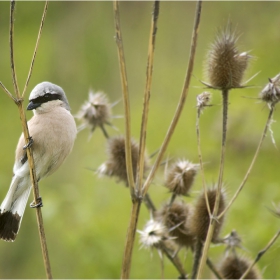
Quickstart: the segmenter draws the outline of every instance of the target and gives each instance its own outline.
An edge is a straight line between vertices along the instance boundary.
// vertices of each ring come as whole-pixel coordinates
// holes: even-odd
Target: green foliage
[[[89,169],[96,170],[106,159],[105,147],[106,141],[100,129],[97,129],[89,141],[86,129],[79,133],[72,153],[62,167],[53,175],[39,183],[44,203],[43,214],[54,278],[119,278],[125,239],[131,204],[128,190],[123,185],[106,178],[99,178]],[[218,27],[226,24],[229,18],[242,34],[238,42],[241,50],[250,50],[254,58],[246,78],[261,70],[259,75],[250,82],[251,88],[231,90],[230,96],[228,140],[224,178],[229,198],[233,195],[244,176],[260,138],[268,112],[266,105],[245,97],[255,98],[267,82],[279,72],[279,2],[207,2],[203,4],[197,52],[191,87],[185,108],[167,152],[170,157],[183,157],[198,163],[195,128],[196,112],[196,96],[204,90],[199,80],[204,80],[203,62]],[[87,98],[89,88],[106,92],[111,102],[121,99],[121,87],[116,45],[114,39],[113,6],[111,2],[50,2],[36,61],[28,92],[38,83],[45,80],[60,85],[66,93],[74,115]],[[152,153],[159,148],[177,105],[187,65],[194,14],[195,2],[162,2],[159,17],[147,141],[148,152]],[[259,250],[263,248],[279,228],[279,222],[264,206],[272,207],[272,202],[278,203],[280,199],[279,182],[279,150],[275,148],[268,134],[248,182],[228,214],[222,234],[226,235],[233,229],[237,230],[249,252],[249,256],[254,258]],[[149,30],[152,2],[120,2],[120,9],[132,112],[132,135],[137,139],[139,135],[144,88]],[[27,208],[20,232],[14,244],[0,242],[0,278],[45,278],[34,210]],[[15,59],[19,84],[22,91],[28,71],[44,6],[44,2],[18,2],[16,6],[15,37]],[[11,180],[15,146],[21,131],[17,109],[2,91],[0,95],[0,159],[0,200],[4,198]],[[220,151],[221,111],[221,100],[219,92],[213,92],[213,106],[203,113],[201,120],[202,147],[207,182],[211,184],[217,180]],[[9,62],[9,2],[0,2],[0,79],[11,92],[12,86]],[[132,261],[131,278],[157,278],[161,276],[159,259],[155,251],[152,260],[149,252],[138,249],[136,244]],[[263,274],[265,278],[279,278],[279,241],[259,263],[261,269],[267,267]],[[169,195],[163,186],[163,167],[158,174],[149,192],[158,208]],[[169,261],[165,259],[165,278],[174,278],[179,275]],[[121,132],[108,128],[108,134],[113,135],[124,132],[124,119],[117,119],[112,122]],[[138,229],[150,218],[143,204],[140,216]],[[211,248],[210,253],[214,261],[219,260],[224,248]],[[279,149],[280,133],[277,123],[273,123],[274,138]],[[202,187],[199,173],[191,197],[195,197]],[[124,115],[121,102],[113,108],[114,115]],[[190,270],[192,259],[189,252],[185,266]],[[279,122],[280,114],[276,107],[274,119]],[[212,277],[208,271],[205,277]]]

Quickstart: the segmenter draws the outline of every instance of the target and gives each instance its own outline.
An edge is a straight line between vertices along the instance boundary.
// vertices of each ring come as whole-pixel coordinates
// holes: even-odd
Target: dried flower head
[[[199,110],[203,110],[205,106],[210,106],[209,103],[211,99],[211,93],[210,93],[206,91],[202,93],[197,96],[197,107]]]
[[[269,82],[260,93],[260,98],[268,104],[269,108],[279,102],[280,98],[280,73],[273,78],[269,78]]]
[[[76,118],[82,121],[82,125],[77,129],[81,130],[85,128],[85,127],[89,127],[91,131],[91,134],[95,129],[96,127],[100,127],[107,138],[108,136],[105,129],[104,130],[104,125],[111,125],[110,122],[111,117],[112,119],[111,109],[111,105],[108,100],[107,96],[102,92],[98,92],[94,93],[95,92],[91,91],[89,93],[89,99],[82,106],[80,110],[76,116]]]
[[[124,181],[127,186],[128,186],[127,172],[126,167],[125,142],[125,138],[122,136],[118,136],[109,139],[108,142],[107,152],[108,154],[108,160],[99,167],[97,171],[100,175],[114,176],[118,178],[120,181]],[[136,179],[137,163],[139,151],[139,145],[131,138],[131,147],[132,163],[134,179],[135,177]],[[146,155],[145,158],[144,169],[147,170],[148,166],[148,158]]]
[[[250,58],[247,52],[238,53],[239,52],[236,46],[237,38],[236,34],[231,30],[230,24],[223,32],[219,32],[207,55],[207,62],[206,69],[210,84],[210,87],[218,89],[229,89],[241,87],[242,85],[241,83]]]
[[[160,248],[161,242],[169,239],[168,234],[166,227],[160,222],[152,219],[147,222],[142,231],[138,230],[137,230],[140,235],[140,239],[141,247],[148,248],[157,247],[155,248]]]
[[[243,248],[242,245],[242,241],[238,234],[235,230],[232,230],[230,234],[229,234],[223,238],[223,243],[226,244],[226,252],[234,252],[235,250],[235,248]]]
[[[165,184],[168,189],[172,192],[177,195],[187,195],[189,192],[192,186],[199,167],[199,164],[194,164],[186,160],[179,160],[171,167],[167,174]]]
[[[193,235],[194,235],[201,240],[205,241],[210,223],[210,219],[205,198],[205,194],[203,190],[197,200],[196,204],[194,208],[193,214],[190,219],[190,229]],[[206,190],[210,209],[211,213],[213,213],[216,197],[216,188]],[[220,232],[224,219],[223,215],[219,220],[215,221],[214,234],[213,232],[212,242],[216,242],[218,240],[218,236]],[[217,216],[224,210],[226,205],[225,198],[225,191],[222,189],[219,206]]]
[[[219,270],[224,279],[240,279],[241,277],[244,273],[249,267],[252,261],[251,261],[244,257],[241,257],[236,254],[230,254],[223,259],[219,267],[220,267]],[[255,265],[250,271],[245,278],[246,279],[261,279],[262,277],[259,271]]]
[[[155,213],[156,220],[161,221],[169,231],[169,235],[175,238],[174,241],[180,246],[192,247],[194,244],[194,237],[191,233],[189,229],[189,219],[192,209],[191,205],[187,204],[182,201],[178,202],[174,202],[170,208],[169,204],[170,203],[166,204],[159,210]]]

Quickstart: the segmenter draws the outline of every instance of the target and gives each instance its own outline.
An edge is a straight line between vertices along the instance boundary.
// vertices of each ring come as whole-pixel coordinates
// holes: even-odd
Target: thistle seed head
[[[228,89],[237,88],[242,86],[242,80],[250,58],[252,57],[246,52],[239,53],[239,52],[236,46],[237,38],[236,34],[232,31],[230,25],[223,31],[218,33],[218,34],[208,53],[207,58],[206,70],[209,80],[211,87],[218,89]]]
[[[119,181],[124,181],[127,187],[128,184],[126,165],[125,140],[124,136],[118,136],[109,139],[107,149],[108,156],[108,160],[104,163],[98,168],[97,173],[100,175],[112,176],[117,177]],[[139,153],[139,147],[138,143],[131,138],[131,145],[132,165],[134,178],[136,178],[137,164]],[[146,155],[145,158],[144,169],[147,170],[148,166],[148,158]]]
[[[209,103],[211,99],[211,93],[210,93],[206,91],[202,93],[197,96],[197,107],[199,110],[203,110],[205,108],[203,107],[209,106]]]
[[[194,164],[186,160],[179,160],[171,167],[167,174],[165,184],[168,189],[172,192],[177,195],[187,195],[189,192],[193,184],[196,175],[199,168],[199,164]]]
[[[169,239],[168,234],[166,227],[160,222],[152,219],[147,222],[142,231],[138,230],[137,230],[140,235],[140,239],[141,247],[148,248],[157,247],[155,248],[160,248],[161,242],[166,240]]]
[[[111,111],[111,105],[108,100],[107,96],[102,92],[98,92],[94,93],[93,91],[90,91],[88,100],[83,104],[80,110],[76,116],[76,118],[80,120],[82,123],[81,127],[80,125],[80,130],[86,127],[90,128],[91,132],[93,132],[95,128],[99,126],[103,131],[104,125],[110,125],[110,120],[112,116]]]
[[[224,279],[239,279],[249,267],[252,262],[252,260],[248,260],[247,258],[238,256],[237,254],[230,254],[223,259],[219,267],[220,267],[219,270]],[[255,265],[250,271],[245,278],[246,279],[261,279],[262,277],[259,271]]]
[[[279,102],[280,98],[280,73],[274,77],[269,79],[269,82],[260,93],[260,98],[268,104],[269,108]]]
[[[155,216],[156,220],[160,221],[164,224],[168,231],[170,236],[175,237],[174,242],[181,246],[189,247],[193,247],[194,243],[194,237],[191,233],[189,229],[189,218],[192,211],[192,207],[182,201],[178,202],[174,201],[170,208],[169,203],[164,205],[161,209],[156,212]]]
[[[205,198],[204,190],[202,191],[197,200],[196,204],[194,208],[193,214],[190,219],[190,229],[193,235],[199,239],[205,241],[210,223],[210,219]],[[207,190],[207,195],[210,209],[211,213],[213,213],[216,197],[216,188]],[[220,232],[224,219],[223,215],[219,220],[215,221],[214,231],[212,239],[212,242],[216,242],[218,240],[218,236]],[[223,189],[222,190],[217,216],[224,210],[226,205],[225,200],[225,193]]]
[[[234,252],[235,250],[235,248],[242,248],[242,241],[238,234],[235,230],[232,230],[230,234],[229,234],[223,238],[223,243],[226,244],[226,252]]]

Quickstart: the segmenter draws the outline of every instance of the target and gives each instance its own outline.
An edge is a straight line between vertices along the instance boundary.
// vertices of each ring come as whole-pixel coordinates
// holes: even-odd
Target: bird
[[[74,118],[70,112],[70,107],[64,90],[58,85],[46,81],[36,85],[30,94],[27,110],[33,110],[33,116],[27,123],[29,131],[32,141],[29,142],[32,146],[37,181],[54,173],[61,165],[72,150],[75,140],[77,132],[76,124]],[[0,207],[0,239],[7,241],[14,241],[18,233],[32,186],[24,135],[22,134],[19,139],[15,153],[15,161],[13,169],[13,175],[8,192]],[[43,205],[34,205],[38,207]]]

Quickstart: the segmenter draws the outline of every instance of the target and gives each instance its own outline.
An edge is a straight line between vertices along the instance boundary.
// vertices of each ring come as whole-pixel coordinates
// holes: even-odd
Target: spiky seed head
[[[203,190],[199,196],[194,207],[193,214],[190,219],[190,229],[193,235],[195,235],[199,240],[205,241],[210,223],[210,219],[205,198],[205,194]],[[210,209],[211,213],[213,213],[216,197],[216,188],[212,188],[207,190],[207,195]],[[215,221],[214,231],[212,239],[212,243],[218,240],[218,236],[220,232],[224,219],[223,215],[219,220]],[[225,192],[222,188],[217,216],[225,209],[226,202],[225,201]]]
[[[242,86],[242,80],[250,58],[252,57],[246,52],[239,53],[239,52],[236,46],[237,38],[236,34],[232,32],[230,24],[225,30],[218,32],[217,36],[208,53],[207,58],[206,71],[210,82],[210,86],[217,89],[228,89],[237,88]]]
[[[197,96],[197,108],[201,110],[202,110],[207,106],[209,106],[209,103],[211,99],[211,93],[210,93],[206,91],[202,93]]]
[[[89,93],[89,97],[87,101],[83,104],[80,110],[76,116],[76,118],[82,121],[83,127],[89,127],[92,132],[97,126],[101,127],[105,125],[106,124],[110,124],[110,120],[112,116],[111,111],[111,105],[106,95],[102,92],[97,92],[95,93],[91,90]]]
[[[199,164],[194,164],[189,161],[185,160],[179,160],[171,167],[167,174],[165,184],[168,189],[172,192],[177,195],[187,195],[189,192],[193,184],[196,175],[199,168]]]
[[[194,237],[191,233],[189,229],[189,218],[191,214],[192,210],[191,205],[187,204],[182,201],[174,201],[170,208],[169,203],[163,205],[161,209],[157,211],[155,215],[155,219],[162,222],[169,231],[169,235],[175,238],[174,241],[176,243],[180,246],[191,247],[194,245]]]
[[[108,156],[108,160],[99,167],[97,171],[98,175],[103,175],[117,177],[121,181],[125,182],[126,186],[128,186],[128,182],[126,166],[125,140],[124,136],[116,136],[108,140],[107,150]],[[134,178],[136,178],[137,164],[139,150],[139,146],[137,142],[133,139],[131,139],[131,145],[132,165]],[[144,170],[147,170],[148,166],[148,157],[145,155]]]
[[[273,78],[269,79],[269,82],[260,93],[260,97],[263,101],[267,102],[268,106],[270,107],[280,101],[280,73]]]
[[[228,279],[240,279],[240,278],[249,267],[251,265],[252,261],[244,257],[241,257],[236,254],[230,254],[224,258],[221,262],[219,266],[219,271],[223,277],[223,278]],[[262,277],[259,271],[255,265],[250,271],[245,278],[246,279],[261,279]]]
[[[234,252],[235,250],[235,248],[243,248],[242,245],[242,241],[240,237],[236,231],[234,230],[232,230],[231,233],[224,237],[222,240],[223,243],[226,244],[226,252]]]
[[[161,242],[165,240],[169,239],[168,234],[166,227],[160,222],[152,219],[147,222],[142,231],[138,230],[137,230],[140,235],[140,241],[141,247],[146,248],[151,248],[153,247],[160,248]]]

